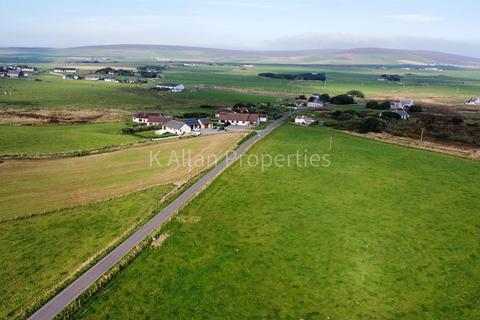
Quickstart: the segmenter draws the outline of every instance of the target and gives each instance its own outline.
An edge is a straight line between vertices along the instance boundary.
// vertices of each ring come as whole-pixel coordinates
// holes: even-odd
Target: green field
[[[330,155],[331,167],[269,167],[262,171],[260,167],[241,166],[238,162],[224,173],[204,192],[163,229],[171,235],[159,250],[148,248],[103,290],[77,316],[84,319],[157,318],[174,319],[241,319],[264,318],[287,319],[474,319],[480,317],[479,295],[480,201],[477,190],[480,177],[480,163],[459,158],[386,144],[341,134],[324,128],[302,128],[286,124],[250,150],[249,154],[293,154],[297,151]],[[328,150],[332,137],[332,151]]]
[[[64,125],[15,126],[11,125],[0,125],[0,155],[10,155],[26,153],[30,154],[37,153],[56,153],[98,149],[125,144],[133,143],[142,139],[132,135],[124,135],[121,130],[127,126],[123,123],[99,123],[98,124]]]
[[[140,223],[164,206],[160,201],[164,195],[173,189],[173,185],[166,185],[139,192],[120,198],[106,202],[62,210],[53,214],[0,224],[0,247],[7,250],[1,250],[0,257],[0,294],[2,302],[0,306],[0,318],[5,319],[14,318],[13,314],[18,312],[45,297],[48,291],[71,277],[90,259],[101,251],[114,244],[128,233],[131,232],[131,228]]]

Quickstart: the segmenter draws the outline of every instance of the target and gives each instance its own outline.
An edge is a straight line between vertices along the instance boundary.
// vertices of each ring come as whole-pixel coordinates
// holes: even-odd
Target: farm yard
[[[480,315],[478,300],[478,283],[471,280],[480,278],[478,233],[480,229],[478,210],[480,203],[476,190],[480,169],[478,162],[440,154],[386,144],[347,135],[323,128],[303,128],[291,125],[285,125],[251,149],[248,154],[292,154],[299,150],[308,150],[308,154],[329,154],[330,167],[269,167],[264,170],[237,163],[226,171],[204,192],[161,230],[170,235],[160,248],[148,248],[75,315],[82,319],[113,319],[133,315],[144,318],[201,318],[392,319],[473,319]]]

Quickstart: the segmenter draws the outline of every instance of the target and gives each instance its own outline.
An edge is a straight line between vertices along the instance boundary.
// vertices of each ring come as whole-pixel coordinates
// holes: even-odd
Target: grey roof
[[[211,123],[210,119],[206,118],[200,118],[202,119],[197,120],[203,124],[209,124]]]
[[[163,126],[171,128],[177,130],[181,129],[182,126],[186,125],[185,123],[177,120],[171,120],[167,122],[163,125]]]

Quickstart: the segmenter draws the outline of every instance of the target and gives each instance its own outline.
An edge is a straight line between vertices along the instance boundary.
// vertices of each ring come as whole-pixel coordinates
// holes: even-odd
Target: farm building
[[[391,109],[396,110],[403,110],[408,108],[414,105],[414,100],[399,100],[401,101],[397,101],[391,102]]]
[[[182,92],[185,88],[183,84],[171,83],[161,83],[157,85],[156,88],[161,89],[165,89],[171,92]]]
[[[146,122],[148,126],[158,126],[162,125],[171,120],[173,120],[172,118],[161,116],[149,116]]]
[[[297,116],[295,119],[295,124],[305,125],[308,126],[316,122],[315,121],[315,120],[307,116],[301,115],[303,116]]]
[[[116,78],[110,77],[108,77],[103,80],[106,82],[118,83],[119,82]]]
[[[399,114],[402,120],[406,120],[411,116],[404,110],[399,110],[395,111],[395,113]]]
[[[132,121],[136,123],[146,123],[148,122],[148,118],[151,117],[155,116],[156,117],[166,117],[166,115],[162,113],[154,113],[142,112],[138,112],[140,113],[135,113],[132,118]]]
[[[160,131],[167,132],[175,134],[180,135],[190,134],[192,131],[191,127],[189,126],[185,123],[181,121],[175,120],[172,119],[162,125],[162,130],[158,130]]]
[[[210,120],[211,119],[205,118],[200,118],[202,119],[198,119],[198,121],[200,125],[201,128],[204,129],[212,128],[213,126]]]
[[[229,123],[235,126],[239,125],[242,126],[255,126],[259,124],[260,122],[260,118],[258,114],[235,113],[233,112],[226,112],[224,113],[220,113],[218,119],[220,123]]]
[[[34,72],[35,70],[35,68],[30,66],[26,66],[27,65],[23,66],[19,66],[16,68],[24,72]]]
[[[473,105],[477,106],[480,105],[480,97],[475,97],[477,98],[472,98],[466,101],[465,104],[468,105]]]
[[[259,121],[262,122],[267,122],[268,120],[268,115],[264,114],[260,114],[258,115],[259,117]]]
[[[19,70],[9,70],[6,74],[7,77],[12,78],[20,78],[24,77],[24,75],[23,71]]]
[[[234,112],[230,109],[224,108],[220,108],[215,111],[215,117],[218,118],[219,118],[220,114],[223,113],[229,113]]]
[[[54,70],[54,72],[61,73],[75,73],[78,71],[74,68],[62,67],[55,67]]]

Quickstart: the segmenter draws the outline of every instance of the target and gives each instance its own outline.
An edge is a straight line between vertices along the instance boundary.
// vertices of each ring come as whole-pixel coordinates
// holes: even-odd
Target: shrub
[[[366,107],[370,109],[379,109],[379,103],[376,101],[369,101],[366,103]]]
[[[400,114],[399,114],[395,112],[389,111],[385,111],[381,113],[381,117],[384,119],[393,120],[400,120],[401,118]]]
[[[363,133],[372,132],[382,132],[385,128],[386,127],[385,123],[381,120],[377,118],[370,117],[361,122],[359,127],[359,131]]]
[[[414,105],[410,107],[409,110],[411,112],[423,112],[423,108],[419,105]]]
[[[355,117],[352,114],[344,112],[343,114],[342,112],[342,114],[338,116],[338,120],[343,121],[347,121],[352,119]]]
[[[322,94],[321,93],[319,100],[323,102],[327,102],[330,101],[330,95],[326,93]]]

